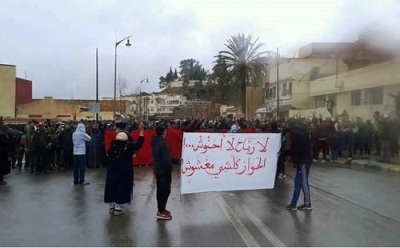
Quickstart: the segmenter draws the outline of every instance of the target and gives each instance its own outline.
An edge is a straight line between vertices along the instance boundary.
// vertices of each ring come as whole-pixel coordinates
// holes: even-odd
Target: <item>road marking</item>
[[[270,229],[258,218],[245,206],[242,205],[241,208],[242,207],[251,220],[256,226],[259,230],[268,240],[274,247],[286,247],[286,246]]]
[[[246,228],[242,222],[229,206],[225,200],[221,197],[217,195],[217,200],[219,204],[239,234],[246,245],[248,247],[260,247],[260,245],[250,233],[248,229]]]

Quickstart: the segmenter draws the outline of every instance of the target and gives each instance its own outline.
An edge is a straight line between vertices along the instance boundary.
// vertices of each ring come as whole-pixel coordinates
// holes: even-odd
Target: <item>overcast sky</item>
[[[298,48],[311,42],[322,41],[356,41],[360,29],[373,23],[379,23],[389,29],[399,38],[400,10],[400,1],[372,0],[344,1],[322,0],[247,0],[243,1],[223,0],[164,0],[160,1],[142,0],[0,0],[0,63],[17,65],[17,76],[29,79],[33,78],[33,95],[35,99],[50,95],[56,98],[95,99],[95,51],[99,48],[99,71],[100,97],[113,97],[114,53],[114,42],[132,34],[132,46],[128,48],[122,44],[118,48],[118,75],[128,80],[129,92],[137,91],[141,79],[149,77],[149,84],[143,83],[143,91],[151,92],[158,91],[159,76],[165,76],[171,66],[178,69],[180,61],[187,58],[193,58],[200,61],[206,69],[212,70],[213,56],[224,49],[224,43],[229,37],[238,33],[252,34],[265,44],[264,50],[275,50],[278,46],[283,56],[296,57]]]

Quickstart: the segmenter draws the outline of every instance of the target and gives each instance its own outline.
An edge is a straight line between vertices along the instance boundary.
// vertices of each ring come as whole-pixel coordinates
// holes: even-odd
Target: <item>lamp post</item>
[[[277,118],[279,117],[280,107],[280,94],[279,87],[280,89],[279,84],[279,49],[278,47],[276,52],[272,51],[268,51],[266,52],[271,53],[275,55],[276,56],[277,70],[277,108],[276,106],[277,112]]]
[[[126,46],[129,47],[131,46],[129,39],[132,35],[129,36],[115,43],[115,60],[114,77],[114,90],[113,107],[113,118],[115,122],[116,106],[116,91],[117,85],[116,81],[117,75],[117,48],[119,44],[126,40],[127,40]]]
[[[277,48],[276,56],[277,66],[277,120],[279,117],[280,100],[279,79],[279,48]]]
[[[143,116],[142,113],[142,84],[146,79],[147,84],[149,82],[148,79],[149,78],[145,78],[141,80],[140,83],[140,93],[139,91],[140,99],[140,106],[139,104],[140,108],[140,115]]]

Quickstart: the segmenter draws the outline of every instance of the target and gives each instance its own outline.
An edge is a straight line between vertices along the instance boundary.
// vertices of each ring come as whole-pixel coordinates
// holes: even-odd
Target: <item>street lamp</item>
[[[127,40],[126,46],[129,47],[131,46],[130,40],[129,39],[132,35],[129,36],[115,43],[115,60],[114,83],[114,90],[113,107],[113,118],[115,122],[116,118],[115,120],[116,108],[117,105],[116,102],[116,88],[117,82],[116,84],[117,70],[117,48],[119,44],[126,40]]]
[[[139,104],[140,108],[140,114],[142,117],[142,84],[146,79],[147,84],[149,82],[148,79],[149,78],[145,78],[141,80],[140,83],[140,93],[139,91],[140,99],[140,106]]]

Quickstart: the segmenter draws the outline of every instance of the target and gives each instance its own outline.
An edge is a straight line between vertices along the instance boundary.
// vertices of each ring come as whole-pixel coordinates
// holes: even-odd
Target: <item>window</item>
[[[275,99],[276,97],[276,87],[271,87],[273,88],[269,88],[269,90],[268,97],[272,99]]]
[[[289,83],[289,88],[287,93],[288,95],[292,95],[292,82]]]
[[[287,84],[285,84],[287,83],[283,84],[281,89],[282,91],[281,95],[284,96],[288,95],[287,94]]]
[[[323,96],[317,96],[319,97],[315,97],[314,101],[315,100],[314,104],[315,102],[315,108],[319,108],[326,107],[325,97]]]
[[[375,88],[365,89],[365,93],[364,97],[365,101],[365,105],[382,105],[383,103],[383,89],[382,87],[379,87]]]
[[[359,90],[357,91],[352,91],[351,94],[351,105],[353,106],[357,106],[361,105],[361,91]]]
[[[155,101],[151,100],[151,104],[155,103],[153,102]]]

